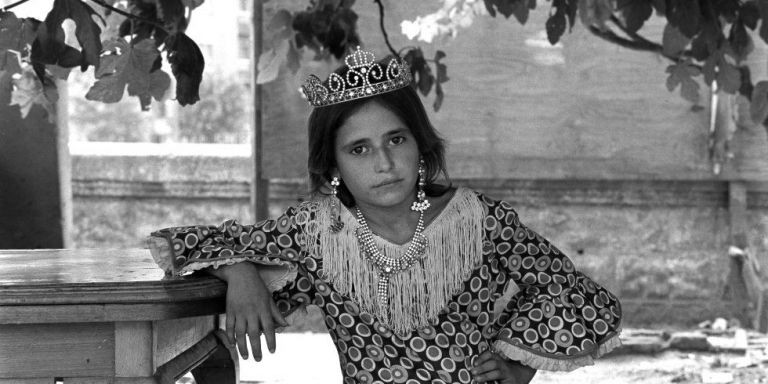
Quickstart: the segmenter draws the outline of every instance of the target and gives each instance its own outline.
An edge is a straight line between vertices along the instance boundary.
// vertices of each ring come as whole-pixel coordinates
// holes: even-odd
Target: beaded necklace
[[[421,233],[424,229],[424,210],[420,210],[418,222],[412,239],[407,250],[403,256],[399,258],[395,258],[383,254],[376,245],[373,240],[373,235],[360,209],[356,207],[356,212],[357,220],[360,226],[356,232],[357,239],[363,246],[365,256],[367,260],[375,265],[378,270],[379,276],[377,291],[382,312],[386,314],[388,306],[389,281],[391,276],[397,273],[410,269],[420,258],[424,254],[427,243],[426,237]]]

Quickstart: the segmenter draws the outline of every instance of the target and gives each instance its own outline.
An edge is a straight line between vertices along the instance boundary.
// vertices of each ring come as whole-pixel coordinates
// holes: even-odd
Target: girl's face
[[[410,204],[415,198],[419,156],[417,144],[407,125],[392,112],[377,102],[373,101],[363,105],[359,110],[352,114],[338,130],[334,148],[337,165],[334,175],[340,177],[353,196],[358,205],[370,205],[378,207],[390,207],[400,204]]]

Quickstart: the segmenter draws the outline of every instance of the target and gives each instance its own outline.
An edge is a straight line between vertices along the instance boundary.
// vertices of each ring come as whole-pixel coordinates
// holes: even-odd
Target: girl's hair
[[[399,117],[406,125],[416,140],[419,153],[425,164],[425,174],[426,182],[425,191],[428,196],[440,196],[450,188],[450,181],[448,187],[435,183],[441,173],[449,182],[444,159],[445,143],[429,121],[426,110],[412,85],[402,88],[370,97],[315,108],[308,119],[309,152],[308,163],[310,190],[311,194],[321,194],[329,189],[325,186],[331,178],[331,170],[336,167],[335,150],[335,141],[339,127],[343,125],[348,118],[367,103],[376,101]],[[355,205],[355,200],[342,181],[337,190],[337,195],[343,204],[349,208]],[[344,66],[335,72],[344,76],[347,68]],[[385,66],[389,59],[381,60],[380,65]]]

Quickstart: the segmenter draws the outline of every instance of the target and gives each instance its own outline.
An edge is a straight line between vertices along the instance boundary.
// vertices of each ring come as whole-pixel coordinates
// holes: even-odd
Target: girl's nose
[[[388,149],[383,149],[378,152],[375,167],[377,168],[374,170],[377,172],[386,172],[390,171],[393,167],[393,162],[390,153]]]

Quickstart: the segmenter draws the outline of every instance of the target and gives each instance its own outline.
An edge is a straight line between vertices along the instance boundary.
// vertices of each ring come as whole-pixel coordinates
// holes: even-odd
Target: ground
[[[713,383],[751,384],[768,383],[768,364],[764,350],[758,356],[733,353],[695,353],[667,350],[656,354],[625,354],[599,359],[594,366],[585,367],[569,373],[539,372],[530,384],[581,383],[606,384],[637,384],[680,383],[684,384]],[[276,354],[267,354],[261,362],[241,361],[241,383],[246,384],[309,384],[342,383],[335,349],[328,335],[319,333],[287,333],[278,335]]]

